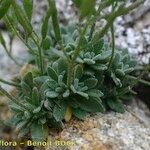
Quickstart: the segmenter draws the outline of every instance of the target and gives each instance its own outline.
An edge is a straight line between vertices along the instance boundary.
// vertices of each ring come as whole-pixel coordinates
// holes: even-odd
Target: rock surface
[[[56,136],[56,139],[60,139],[62,141],[69,141],[73,143],[71,147],[65,147],[61,148],[72,150],[149,150],[150,144],[150,128],[149,124],[142,121],[133,113],[131,108],[127,108],[127,111],[123,114],[112,112],[104,113],[106,114],[99,113],[95,115],[89,116],[84,121],[72,120],[61,133],[57,135],[57,136],[51,133],[50,135],[51,135],[50,139],[51,139]],[[54,150],[57,147],[53,147]],[[49,148],[46,149],[49,150]]]

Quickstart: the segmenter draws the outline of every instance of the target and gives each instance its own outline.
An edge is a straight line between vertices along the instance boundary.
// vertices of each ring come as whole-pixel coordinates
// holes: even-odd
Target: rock
[[[80,121],[75,119],[72,119],[61,132],[57,133],[54,131],[49,134],[49,138],[53,141],[57,140],[64,141],[73,142],[72,146],[55,147],[53,144],[53,149],[57,149],[78,150],[149,150],[150,144],[150,120],[145,117],[150,117],[150,112],[146,105],[140,101],[139,105],[138,107],[134,100],[131,106],[126,107],[126,112],[123,114],[121,114],[113,112],[108,112],[104,114],[100,113],[98,113],[94,115],[89,115],[84,121]],[[45,150],[49,150],[48,148]]]
[[[5,51],[1,45],[0,46],[0,78],[2,78],[9,81],[17,74],[18,74],[19,70],[20,70],[20,66],[16,65],[7,55]],[[27,58],[28,54],[26,53],[26,49],[22,42],[19,42],[21,41],[17,39],[19,38],[14,38],[12,45],[12,53],[11,53],[13,57],[14,58],[21,64],[22,64],[27,61]],[[9,48],[9,39],[10,41],[8,34],[5,32],[3,32],[3,35],[8,46]],[[9,90],[11,89],[11,87],[7,85],[2,85]]]
[[[69,148],[69,150],[119,150],[148,150],[150,146],[150,127],[149,125],[150,121],[148,122],[143,121],[139,115],[138,117],[139,114],[131,110],[135,110],[134,105],[131,107],[127,108],[127,111],[123,114],[121,114],[113,112],[109,112],[105,114],[99,113],[96,114],[91,116],[88,116],[85,121],[73,120],[69,123],[68,123],[66,127],[60,134],[60,138],[61,140],[65,140],[74,141],[75,145]],[[148,108],[147,111],[149,111]]]

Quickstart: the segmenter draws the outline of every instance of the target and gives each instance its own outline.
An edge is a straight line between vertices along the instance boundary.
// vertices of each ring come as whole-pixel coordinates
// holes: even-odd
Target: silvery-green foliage
[[[12,118],[10,122],[18,129],[20,137],[30,134],[33,140],[40,141],[45,139],[47,135],[49,127],[59,128],[63,128],[66,113],[69,107],[71,109],[73,116],[79,119],[83,119],[90,113],[104,112],[108,110],[111,110],[122,113],[124,112],[124,107],[123,100],[129,97],[134,82],[128,78],[133,72],[136,64],[125,49],[117,49],[114,45],[104,41],[104,36],[113,23],[114,19],[117,17],[125,14],[143,2],[143,0],[137,0],[130,8],[125,5],[126,2],[122,0],[106,0],[102,0],[97,11],[95,5],[96,0],[72,0],[80,11],[79,20],[77,24],[60,25],[58,21],[56,5],[54,0],[48,0],[49,6],[41,27],[40,31],[34,31],[34,27],[31,23],[32,16],[33,2],[32,0],[23,0],[23,3],[18,4],[15,0],[0,0],[0,19],[3,18],[8,28],[12,30],[28,48],[31,58],[29,62],[37,69],[27,69],[26,73],[20,76],[16,83],[4,82],[17,87],[18,91],[15,98],[10,95],[0,86],[0,90],[4,92],[7,97],[12,101],[9,105],[13,113]],[[115,7],[116,11],[101,17],[109,21],[100,32],[94,28],[95,23],[101,11],[111,6]],[[20,34],[17,29],[20,25],[24,35]],[[85,20],[85,28],[79,23]],[[3,37],[0,42],[4,45]],[[11,15],[14,15],[13,20]]]

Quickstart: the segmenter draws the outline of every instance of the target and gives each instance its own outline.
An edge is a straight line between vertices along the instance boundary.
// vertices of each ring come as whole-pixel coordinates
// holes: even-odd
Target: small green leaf
[[[119,53],[116,53],[115,57],[113,61],[113,65],[118,66],[118,65],[120,61],[121,57]]]
[[[47,101],[44,101],[44,106],[47,110],[52,111],[52,105],[49,100],[45,100]]]
[[[70,88],[71,89],[73,93],[77,93],[77,91],[73,85],[71,85]]]
[[[49,76],[40,76],[35,78],[34,77],[33,81],[36,86],[37,87],[41,87],[43,83],[47,80],[51,79],[50,78]]]
[[[97,85],[98,81],[98,80],[94,78],[90,78],[84,81],[85,86],[86,86],[90,89],[95,87]]]
[[[58,19],[57,12],[56,3],[55,5],[55,0],[49,0],[50,10],[51,8],[52,19],[53,27],[55,35],[55,38],[57,42],[60,42],[61,40],[61,36],[59,24]]]
[[[65,58],[61,58],[57,61],[58,63],[58,72],[60,75],[63,71],[67,72],[67,65],[68,67],[67,60]]]
[[[60,86],[63,82],[63,75],[59,75],[58,78],[58,83]]]
[[[91,59],[87,58],[82,59],[85,61],[83,62],[90,65],[95,64],[95,61]]]
[[[60,93],[61,93],[65,90],[61,87],[57,87],[55,90],[55,92]]]
[[[72,0],[77,7],[80,8],[81,4],[82,4],[82,0]]]
[[[107,103],[109,107],[113,110],[117,112],[122,113],[125,111],[124,108],[124,107],[120,100],[109,99],[108,101],[107,99]]]
[[[56,81],[58,81],[58,76],[56,72],[52,67],[48,67],[47,71],[49,76],[52,77],[50,78]]]
[[[91,97],[88,99],[86,99],[81,97],[76,99],[80,108],[83,110],[87,111],[88,112],[94,113],[95,112],[103,112],[104,110],[104,108],[100,100],[101,99],[99,99],[95,97]]]
[[[2,2],[0,4],[0,19],[4,17],[8,10],[11,4],[11,0],[2,0]]]
[[[45,118],[40,118],[39,120],[39,124],[40,123],[44,125],[46,122],[46,118],[44,117]]]
[[[44,129],[43,125],[35,123],[33,123],[31,127],[30,133],[31,131],[31,137],[33,141],[40,141],[40,142],[44,140],[45,139],[44,134]]]
[[[109,59],[111,55],[112,52],[109,50],[110,51],[105,51],[101,54],[101,58],[100,56],[97,61],[104,61]]]
[[[42,42],[41,44],[43,49],[46,50],[50,49],[51,43],[51,39],[48,37],[46,37]]]
[[[87,99],[89,99],[89,98],[88,94],[87,94],[83,92],[77,92],[77,94]]]
[[[93,12],[94,14],[96,0],[82,0],[82,3],[80,7],[81,13],[81,18],[83,18],[87,16],[92,14]],[[85,8],[85,6],[86,6],[86,7]]]
[[[33,0],[23,0],[23,3],[24,9],[26,13],[29,20],[30,21],[31,21],[33,8]]]
[[[18,105],[14,103],[11,103],[9,106],[11,109],[12,110],[15,112],[19,112],[17,113],[21,112],[24,112],[24,110]]]
[[[97,55],[100,53],[104,45],[104,40],[99,40],[101,41],[95,42],[97,43],[93,45],[93,52]]]
[[[7,48],[6,45],[5,39],[4,38],[1,32],[0,33],[0,45],[1,43],[3,47],[6,48]]]
[[[95,61],[99,60],[100,58],[101,60],[101,54],[96,55],[93,59]]]
[[[46,97],[50,98],[54,98],[58,97],[59,93],[58,93],[54,91],[49,91],[47,92],[46,93]]]
[[[95,89],[90,89],[92,90],[88,90],[86,93],[91,97],[98,97],[96,98],[101,97],[105,95],[99,90]]]
[[[22,9],[15,1],[16,0],[11,0],[11,3],[14,9],[15,14],[17,18],[17,19],[22,26],[25,31],[25,33],[26,31],[29,36],[32,32],[32,27],[27,17],[26,16],[26,15]]]
[[[58,105],[55,105],[54,110],[53,110],[53,115],[57,122],[62,121],[64,118],[67,109],[67,106],[66,103],[64,101],[60,101]],[[58,105],[60,105],[58,106]],[[60,106],[60,107],[59,107]]]
[[[124,71],[120,69],[116,69],[116,74],[120,76],[124,76],[125,75]]]
[[[24,104],[28,109],[28,110],[32,111],[37,108],[29,102],[26,101]]]
[[[76,65],[74,71],[74,78],[80,79],[82,77],[83,73],[83,67],[80,65]]]
[[[39,96],[39,92],[37,88],[35,87],[34,86],[32,93],[32,104],[36,106],[39,104],[39,99],[40,101]]]
[[[18,129],[16,130],[21,130],[25,127],[28,122],[28,120],[24,120],[20,122],[19,122],[16,127]]]
[[[26,111],[24,113],[25,118],[27,119],[31,118],[31,116],[30,112]]]
[[[88,90],[88,87],[86,86],[79,88],[79,91],[83,92]]]
[[[84,119],[88,113],[86,111],[82,110],[79,108],[72,108],[73,114],[73,115],[79,119],[84,120]]]
[[[23,128],[25,129],[19,131],[18,138],[22,138],[29,133],[29,129],[25,128],[27,129]]]
[[[77,89],[78,89],[79,79],[75,78],[74,81],[74,88]]]
[[[45,100],[46,94],[45,96],[45,91],[49,90],[49,87],[46,81],[41,85],[41,86],[39,91],[41,100]]]
[[[122,87],[122,84],[120,79],[116,77],[115,73],[111,72],[111,77],[116,85]]]
[[[21,89],[24,95],[25,96],[29,96],[30,98],[31,90],[30,86],[23,81],[21,81],[20,86],[21,84]]]
[[[87,46],[88,42],[85,36],[83,38],[82,36],[81,43],[81,47],[83,47]]]
[[[28,72],[23,78],[23,80],[32,90],[33,86],[33,77],[31,72]]]
[[[125,69],[124,72],[127,74],[133,72],[134,68],[127,68],[129,69]]]
[[[46,16],[43,22],[41,29],[42,39],[44,40],[46,37],[48,31],[48,27],[49,21],[51,14],[51,12],[50,7],[46,14]]]
[[[70,93],[69,89],[68,91],[67,89],[63,94],[64,99],[65,98],[69,97]]]
[[[99,71],[103,71],[107,70],[107,66],[103,64],[97,64],[99,63],[92,65],[91,67],[95,70]]]

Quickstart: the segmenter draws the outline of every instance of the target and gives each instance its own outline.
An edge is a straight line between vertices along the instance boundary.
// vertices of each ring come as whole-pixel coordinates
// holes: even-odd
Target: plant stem
[[[74,62],[72,60],[69,64],[68,62],[68,67],[67,80],[67,86],[70,87],[72,83],[72,79],[73,71]]]
[[[60,46],[60,47],[68,61],[68,64],[71,60],[69,56],[68,56],[63,45],[62,40],[58,42]]]
[[[138,0],[138,1],[128,7],[124,8],[120,7],[119,8],[116,12],[112,13],[108,18],[107,23],[103,28],[99,34],[98,37],[94,38],[92,41],[93,45],[94,44],[106,34],[108,30],[112,25],[114,21],[117,17],[125,14],[132,10],[144,2],[144,0]],[[73,56],[72,62],[72,66],[73,66],[75,61],[79,54],[81,50],[80,44],[81,44],[83,36],[84,36],[88,27],[91,23],[96,21],[96,19],[100,12],[102,10],[106,7],[107,7],[112,4],[113,0],[109,0],[106,2],[104,2],[100,5],[96,14],[92,19],[91,16],[88,18],[87,22],[84,27],[82,31],[81,32],[75,52]],[[72,72],[74,71],[70,71],[70,73],[68,73],[68,78],[69,84],[70,82],[69,80],[73,79],[72,78]],[[70,67],[69,69],[71,69]]]
[[[90,22],[89,20],[88,22],[85,26],[81,32],[77,45],[76,50],[75,48],[75,52],[72,59],[68,64],[68,70],[67,79],[67,83],[68,87],[70,87],[72,83],[73,75],[74,65],[75,61],[79,54],[81,50],[80,44],[81,46],[82,39],[85,33]],[[87,19],[90,20],[90,19],[91,18]]]
[[[14,61],[15,64],[19,66],[20,66],[22,65],[18,63],[15,58],[11,55],[11,51],[9,51],[6,45],[5,41],[1,32],[0,33],[0,42],[2,45],[6,53],[11,60]]]
[[[42,50],[37,41],[33,35],[34,34],[31,35],[32,39],[36,45],[38,49],[39,57],[40,62],[40,66],[39,66],[41,71],[41,75],[45,74],[44,73],[44,66],[43,62],[44,64],[42,54]]]
[[[114,25],[112,22],[111,30],[112,44],[112,54],[108,65],[108,69],[110,69],[112,62],[114,58],[115,52],[115,36]],[[114,12],[115,8],[114,3],[112,6],[112,14]]]
[[[99,14],[102,10],[110,5],[111,5],[114,0],[110,0],[106,1],[100,4],[98,9],[94,17],[92,19],[90,15],[89,17],[86,24],[85,25],[82,31],[81,32],[78,44],[77,45],[77,49],[76,47],[75,53],[73,59],[73,60],[77,60],[76,59],[80,52],[80,44],[84,35],[85,34],[88,27],[91,23],[95,24],[96,18],[97,20],[97,16],[99,16]],[[94,31],[91,31],[92,35],[93,33],[92,32]],[[92,26],[94,27],[95,25]]]
[[[18,105],[24,110],[28,110],[29,109],[15,98],[13,97],[15,96],[10,95],[7,91],[0,86],[0,92],[6,96],[12,101]]]
[[[22,66],[10,53],[6,47],[4,47],[5,51],[10,59],[17,65],[21,67]]]
[[[90,33],[88,40],[89,42],[91,40],[94,32],[95,26],[95,22],[94,22],[91,28]]]
[[[0,82],[1,82],[8,85],[18,87],[20,87],[20,85],[15,83],[11,82],[1,79],[0,78]]]
[[[91,16],[89,16],[87,21],[83,29],[80,33],[80,36],[78,41],[77,46],[75,50],[75,52],[73,56],[72,63],[71,61],[72,65],[68,65],[69,69],[68,67],[68,75],[67,82],[68,80],[68,84],[69,86],[71,82],[72,84],[72,79],[73,69],[74,63],[79,54],[81,50],[80,44],[81,46],[82,39],[85,34],[88,27],[91,23],[95,24],[96,19],[99,14],[101,10],[107,7],[111,4],[113,0],[109,0],[106,2],[102,2],[104,3],[100,4],[98,9],[94,17],[92,19]],[[92,32],[94,31],[91,31],[91,34],[93,34]],[[95,26],[94,24],[93,27]]]
[[[113,61],[115,53],[115,42],[114,29],[114,25],[112,23],[111,29],[112,43],[112,53],[108,67],[108,69],[110,69],[112,61]]]
[[[142,79],[141,78],[138,82],[145,85],[150,86],[150,82],[148,81],[146,81]],[[130,75],[126,76],[130,79],[134,80],[138,80],[136,79],[138,78]]]
[[[32,49],[20,35],[12,23],[9,19],[9,17],[7,14],[4,19],[6,24],[8,27],[9,28],[16,34],[14,35],[18,35],[17,36],[25,45],[33,54],[38,55],[37,53],[32,50]]]
[[[59,24],[58,20],[58,16],[57,11],[56,4],[55,0],[49,0],[49,4],[51,7],[52,20],[54,32],[55,33],[55,37],[57,41],[58,42],[62,40],[61,35]]]
[[[55,35],[55,38],[61,49],[66,57],[69,63],[70,59],[67,54],[63,45],[61,34],[60,29],[58,18],[57,7],[56,9],[56,4],[55,0],[48,0],[49,4],[50,5],[52,10],[51,9],[52,22]]]
[[[88,20],[83,29],[81,30],[79,39],[77,45],[76,50],[75,48],[75,52],[73,56],[73,63],[75,61],[79,54],[81,50],[80,46],[83,38],[85,34],[87,29],[91,22],[92,21],[91,16],[88,18]]]

